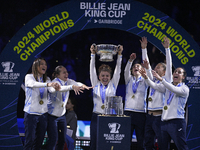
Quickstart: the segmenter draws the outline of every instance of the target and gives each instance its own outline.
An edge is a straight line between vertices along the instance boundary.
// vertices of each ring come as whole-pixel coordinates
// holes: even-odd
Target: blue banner
[[[78,31],[90,29],[98,29],[102,28],[119,30],[128,33],[134,34],[140,37],[146,36],[149,42],[156,46],[161,52],[165,54],[164,48],[161,43],[166,35],[171,41],[170,47],[172,52],[173,65],[176,67],[183,67],[186,69],[188,76],[186,79],[186,83],[190,89],[190,95],[188,100],[189,118],[187,132],[187,143],[190,149],[194,149],[200,146],[200,123],[196,116],[200,116],[199,109],[200,103],[198,99],[198,94],[200,91],[200,67],[199,63],[200,57],[200,52],[198,44],[194,40],[182,27],[171,18],[165,14],[149,6],[139,2],[131,0],[115,1],[117,0],[101,0],[95,1],[91,0],[83,1],[73,0],[55,6],[43,12],[28,22],[25,26],[20,29],[3,50],[0,56],[0,61],[1,65],[0,70],[0,89],[1,93],[0,110],[0,125],[1,129],[0,137],[1,141],[0,148],[12,149],[22,149],[23,146],[20,139],[17,124],[17,103],[19,91],[22,83],[27,72],[35,58],[55,42],[62,38]]]

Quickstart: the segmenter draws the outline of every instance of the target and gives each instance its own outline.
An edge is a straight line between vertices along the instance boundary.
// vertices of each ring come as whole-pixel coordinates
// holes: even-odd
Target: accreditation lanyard
[[[62,100],[64,103],[67,96],[67,93],[69,92],[62,92]],[[61,85],[62,86],[66,86],[67,84],[67,82],[63,85],[60,79],[58,78],[56,78],[57,82],[58,80]]]
[[[151,91],[150,96],[151,96],[155,93],[155,89],[151,88]],[[156,84],[159,84],[160,80],[157,81],[157,83],[156,83],[156,79],[154,79],[154,81]]]
[[[105,97],[106,90],[108,85],[103,86],[103,84],[101,84],[100,87],[100,96],[101,94],[102,103],[104,103],[105,99],[106,95]]]
[[[43,99],[43,97],[45,89],[44,87],[40,88],[39,87],[40,94],[40,98]],[[39,82],[43,82],[43,77],[40,77],[40,78]]]
[[[132,90],[134,94],[135,94],[139,85],[139,83],[142,77],[140,76],[141,77],[137,80],[134,81],[136,82],[133,82],[132,86]]]
[[[169,92],[169,97],[167,101],[167,105],[171,105],[170,104],[174,95],[174,93],[170,91]],[[181,83],[180,83],[176,86],[179,87],[183,84]]]

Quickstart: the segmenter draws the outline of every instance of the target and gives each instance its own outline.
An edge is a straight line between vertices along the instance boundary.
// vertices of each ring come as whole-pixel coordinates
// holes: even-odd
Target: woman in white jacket
[[[25,139],[24,150],[29,149],[35,150],[39,150],[41,148],[42,144],[45,134],[47,126],[47,122],[48,110],[47,106],[48,98],[48,91],[49,87],[51,87],[55,90],[59,90],[60,88],[59,84],[57,83],[51,83],[51,81],[49,77],[48,78],[46,74],[47,66],[46,61],[42,58],[38,58],[33,62],[32,69],[32,73],[25,76],[25,97],[26,95],[24,110],[25,114],[24,115],[25,135]]]
[[[164,100],[165,90],[162,89],[164,88],[160,88],[154,89],[150,87],[149,91],[148,100],[148,112],[145,124],[145,149],[147,150],[151,150],[155,148],[155,141],[157,141],[158,147],[162,150],[161,133],[161,121],[162,109],[164,104]],[[168,64],[161,63],[163,62],[158,63],[154,69],[154,70],[157,74],[163,78],[165,78],[168,82],[172,82],[171,75],[172,62],[171,61],[171,54],[169,50],[168,52],[169,43],[170,43],[168,38],[166,36],[164,39],[163,47],[165,48],[166,54],[166,63]],[[146,47],[148,47],[143,43],[147,43],[147,38],[143,37],[142,39],[141,44],[142,48],[142,54],[144,62],[143,65],[147,71],[147,72],[151,72],[151,68],[149,68],[150,64],[148,60],[147,51]],[[162,84],[159,80],[152,76],[148,76],[150,80],[151,80],[155,83],[159,84],[163,85]],[[142,41],[146,41],[144,42],[142,42]],[[165,67],[168,66],[167,68]]]
[[[50,97],[48,105],[48,120],[47,133],[49,138],[48,143],[47,149],[50,150],[58,149],[63,149],[66,139],[66,127],[67,125],[65,116],[66,110],[66,106],[69,96],[69,92],[70,90],[74,90],[75,94],[80,94],[80,92],[82,93],[84,89],[88,90],[92,87],[87,87],[87,86],[81,83],[68,78],[68,73],[65,67],[61,65],[55,68],[54,74],[53,74],[55,78],[52,82],[59,84],[61,88],[57,91],[52,88],[50,90]]]
[[[90,70],[90,77],[91,83],[94,88],[93,89],[93,102],[94,104],[93,111],[90,128],[90,136],[91,140],[90,145],[90,150],[95,150],[96,148],[96,144],[97,136],[96,138],[97,128],[97,116],[100,114],[104,113],[104,102],[107,96],[114,96],[116,95],[116,91],[120,77],[121,69],[122,54],[123,48],[122,46],[119,47],[118,56],[116,66],[112,79],[111,78],[112,71],[110,67],[110,66],[103,64],[100,66],[98,71],[99,75],[97,78],[97,75],[95,65],[95,55],[96,53],[93,45],[91,45],[90,51],[91,51]],[[99,81],[98,79],[99,76]]]

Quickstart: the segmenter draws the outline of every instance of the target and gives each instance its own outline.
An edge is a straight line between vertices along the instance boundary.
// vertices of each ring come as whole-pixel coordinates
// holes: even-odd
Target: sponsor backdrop
[[[12,149],[22,149],[22,144],[19,136],[17,124],[17,102],[19,91],[25,75],[36,57],[48,47],[56,41],[72,33],[83,30],[95,28],[108,28],[120,30],[134,34],[140,37],[145,36],[147,37],[149,41],[164,53],[165,53],[161,43],[164,36],[170,37],[171,42],[170,46],[172,51],[173,65],[176,67],[184,67],[187,71],[188,75],[186,82],[190,88],[190,95],[188,100],[189,118],[187,132],[187,142],[191,150],[200,147],[200,125],[199,106],[200,78],[200,66],[199,62],[200,58],[200,54],[199,47],[189,34],[178,24],[172,19],[163,13],[149,6],[139,2],[130,0],[116,1],[117,0],[79,1],[75,0],[73,1],[68,1],[53,7],[42,13],[31,20],[22,28],[20,29],[7,45],[0,55],[0,88],[1,92],[0,119],[0,137],[1,141],[0,148]]]

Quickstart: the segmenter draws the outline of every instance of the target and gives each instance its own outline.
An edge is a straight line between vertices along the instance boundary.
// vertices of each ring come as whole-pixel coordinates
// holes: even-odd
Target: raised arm
[[[151,79],[149,80],[153,80],[152,70],[150,66],[150,68],[151,69],[146,69],[148,65],[149,66],[149,62],[145,59],[146,60],[143,60],[142,66],[144,67],[147,73],[147,76]],[[148,68],[149,68],[149,67],[148,67]]]
[[[130,58],[127,63],[125,68],[124,73],[125,83],[127,84],[129,80],[131,77],[131,71],[130,70],[133,62],[136,58],[136,53],[132,53],[130,56]]]
[[[171,52],[169,46],[170,46],[170,42],[169,38],[165,37],[164,38],[164,42],[162,42],[163,47],[165,48],[166,54],[166,68],[165,77],[167,81],[171,83],[172,81],[172,63]]]
[[[122,56],[123,46],[120,45],[119,47],[117,59],[116,66],[114,71],[112,80],[115,86],[116,88],[119,82],[121,70],[121,66]]]
[[[90,68],[90,77],[91,83],[93,87],[97,84],[98,80],[96,71],[95,62],[95,54],[96,54],[94,45],[91,45],[90,49],[91,53]]]
[[[153,80],[153,76],[151,72],[151,67],[149,61],[149,59],[147,53],[147,44],[148,42],[146,37],[142,37],[142,39],[140,40],[142,51],[143,68],[144,67],[146,69],[148,77],[152,80]]]

